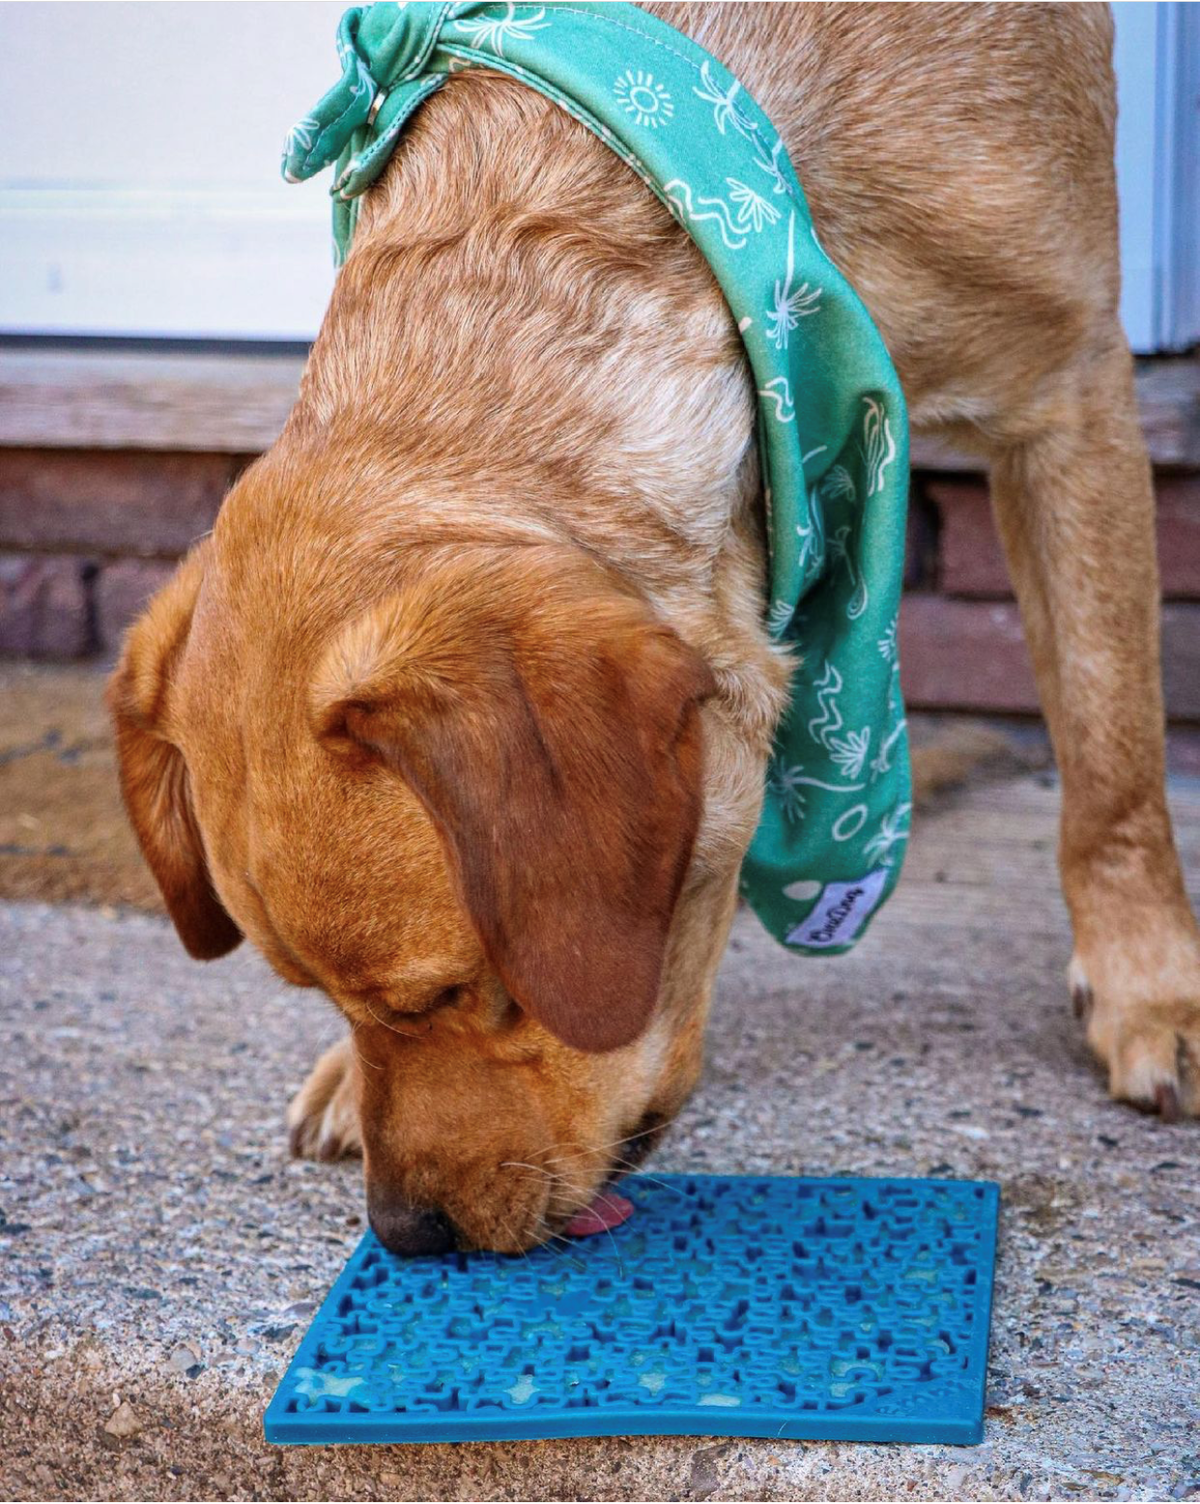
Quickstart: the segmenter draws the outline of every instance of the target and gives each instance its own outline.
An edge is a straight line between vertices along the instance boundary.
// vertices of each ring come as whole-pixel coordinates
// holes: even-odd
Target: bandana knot
[[[331,193],[344,201],[361,195],[383,169],[400,129],[387,133],[398,115],[401,124],[415,105],[402,86],[419,79],[437,43],[446,16],[472,7],[448,4],[387,4],[350,8],[339,22],[336,44],[343,77],[287,135],[280,169],[288,183],[306,180],[338,161],[351,147],[355,148],[335,179]],[[385,120],[382,116],[394,94],[398,95]],[[401,94],[408,103],[401,114]]]

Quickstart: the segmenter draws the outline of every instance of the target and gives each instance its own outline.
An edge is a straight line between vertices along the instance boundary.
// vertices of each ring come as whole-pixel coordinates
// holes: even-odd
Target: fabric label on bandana
[[[853,943],[866,920],[876,908],[883,893],[888,874],[885,868],[878,868],[857,882],[834,882],[826,885],[817,903],[807,918],[787,935],[785,943],[807,949],[829,949],[846,947]]]
[[[905,711],[900,692],[897,625],[904,556],[908,471],[907,415],[897,374],[869,313],[821,245],[783,139],[745,87],[719,60],[661,20],[620,0],[471,0],[384,2],[347,11],[338,32],[342,80],[291,130],[285,151],[284,175],[296,182],[334,164],[334,240],[339,262],[350,249],[362,196],[383,172],[413,112],[454,73],[477,68],[499,71],[553,100],[605,143],[660,200],[705,256],[739,330],[757,397],[765,527],[770,550],[764,629],[797,663],[768,767],[760,823],[742,864],[741,891],[771,934],[795,951],[835,952],[854,942],[897,881],[908,837],[911,800]]]

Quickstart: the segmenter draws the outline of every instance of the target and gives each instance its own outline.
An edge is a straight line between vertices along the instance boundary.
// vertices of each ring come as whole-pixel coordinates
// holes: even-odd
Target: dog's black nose
[[[447,1216],[438,1209],[412,1206],[402,1201],[368,1195],[368,1216],[371,1227],[380,1242],[392,1253],[405,1256],[443,1254],[456,1246],[455,1228]]]

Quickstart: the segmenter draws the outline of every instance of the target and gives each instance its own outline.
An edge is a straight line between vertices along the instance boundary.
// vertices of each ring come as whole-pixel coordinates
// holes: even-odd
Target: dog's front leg
[[[286,1117],[292,1153],[298,1157],[329,1161],[362,1154],[362,1140],[355,1074],[357,1064],[353,1039],[348,1036],[323,1053],[301,1088],[289,1105]]]
[[[1099,354],[1094,346],[1061,376],[1038,418],[1039,433],[1001,453],[993,469],[993,496],[1062,778],[1060,868],[1076,942],[1070,970],[1072,997],[1092,1048],[1107,1066],[1112,1095],[1158,1109],[1165,1117],[1200,1112],[1200,939],[1186,896],[1165,799],[1163,714],[1159,649],[1159,601],[1152,484],[1137,418],[1128,348],[1115,328]]]

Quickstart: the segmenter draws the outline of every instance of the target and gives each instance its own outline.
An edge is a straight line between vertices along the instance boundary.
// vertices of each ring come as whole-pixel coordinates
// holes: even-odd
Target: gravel
[[[722,975],[704,1083],[653,1164],[669,1170],[942,1175],[994,1178],[1002,1184],[1002,1224],[985,1442],[978,1448],[873,1446],[679,1438],[368,1448],[268,1448],[261,1438],[261,1413],[305,1326],[364,1226],[359,1167],[289,1161],[281,1117],[287,1098],[340,1027],[328,1004],[282,985],[248,949],[204,968],[189,962],[163,920],[113,911],[12,904],[0,913],[0,1494],[17,1498],[846,1498],[1200,1498],[1200,1125],[1168,1125],[1109,1102],[1069,1013],[1063,974],[1070,942],[1053,872],[1055,790],[1047,779],[1024,778],[947,799],[921,823],[902,887],[861,947],[847,959],[797,961],[777,946],[740,914]],[[1181,782],[1175,802],[1190,872],[1200,870],[1200,785]]]

